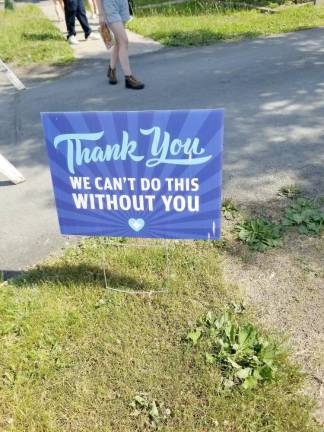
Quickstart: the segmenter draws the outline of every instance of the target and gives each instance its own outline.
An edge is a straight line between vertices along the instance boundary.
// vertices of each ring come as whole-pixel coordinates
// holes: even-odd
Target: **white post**
[[[21,173],[6,159],[0,154],[0,173],[7,177],[7,178],[15,184],[17,184],[25,181],[25,179]]]
[[[9,67],[0,59],[0,73],[1,71],[5,72],[6,75],[8,79],[14,86],[17,90],[23,90],[27,88],[23,85],[23,84]]]

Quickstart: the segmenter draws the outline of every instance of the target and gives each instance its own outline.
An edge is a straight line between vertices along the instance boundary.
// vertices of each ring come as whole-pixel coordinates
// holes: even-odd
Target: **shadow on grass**
[[[85,264],[72,265],[67,264],[49,266],[45,265],[37,267],[26,272],[17,272],[6,270],[0,270],[0,274],[2,274],[2,280],[7,280],[11,279],[11,284],[17,287],[22,288],[44,283],[64,285],[68,286],[72,285],[76,285],[81,288],[97,288],[99,287],[106,288],[104,272],[102,267]],[[106,269],[107,284],[109,288],[119,289],[133,291],[152,291],[161,289],[160,284],[151,281],[139,280],[133,277],[117,272],[113,272]]]
[[[148,36],[158,41],[167,46],[171,46],[176,47],[178,46],[185,47],[207,45],[213,44],[213,43],[224,40],[229,38],[228,34],[223,33],[215,31],[211,31],[199,29],[200,30],[188,31],[167,31],[169,32],[160,31],[152,33]],[[254,31],[244,31],[246,32],[237,33],[233,35],[233,39],[245,39],[254,38],[260,35],[260,32]]]
[[[22,39],[32,41],[46,41],[53,40],[62,41],[63,37],[59,34],[48,33],[50,32],[47,33],[23,33],[22,35]]]

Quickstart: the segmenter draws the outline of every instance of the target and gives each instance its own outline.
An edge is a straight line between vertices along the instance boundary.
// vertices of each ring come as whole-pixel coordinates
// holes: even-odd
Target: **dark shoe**
[[[138,89],[143,89],[145,86],[142,82],[138,81],[134,76],[130,75],[129,76],[125,76],[125,87],[131,89],[140,90]]]
[[[118,80],[117,79],[116,69],[112,69],[110,65],[109,65],[107,73],[107,76],[109,80],[109,83],[113,85],[117,84]]]

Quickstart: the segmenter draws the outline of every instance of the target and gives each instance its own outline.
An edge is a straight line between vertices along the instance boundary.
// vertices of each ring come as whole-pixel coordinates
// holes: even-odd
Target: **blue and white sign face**
[[[188,239],[218,239],[220,235],[221,203],[221,177],[223,130],[223,110],[188,110],[184,111],[103,112],[43,113],[42,117],[60,225],[62,234],[77,235]]]

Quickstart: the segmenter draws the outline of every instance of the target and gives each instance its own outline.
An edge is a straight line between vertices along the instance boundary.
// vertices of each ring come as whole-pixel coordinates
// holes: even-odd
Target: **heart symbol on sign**
[[[131,217],[128,221],[129,226],[136,232],[138,232],[142,230],[145,224],[145,221],[141,218],[136,219],[132,218]]]

